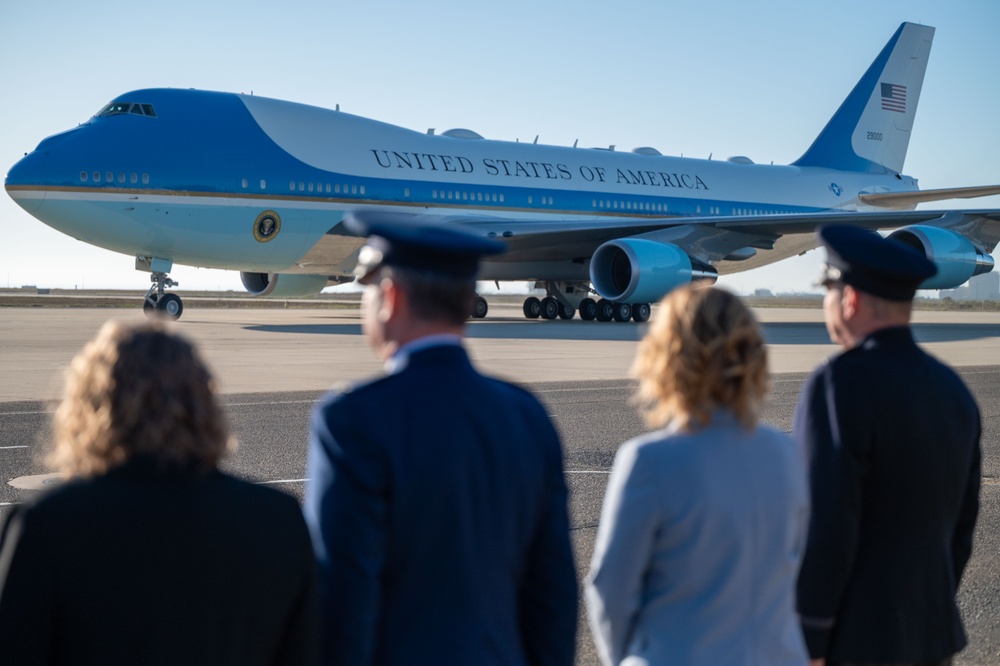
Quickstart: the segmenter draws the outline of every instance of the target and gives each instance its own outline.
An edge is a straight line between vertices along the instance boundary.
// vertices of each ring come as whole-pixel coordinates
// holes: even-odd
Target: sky
[[[379,0],[347,3],[340,0],[120,2],[85,3],[74,0],[5,0],[0,8],[0,168],[3,173],[45,137],[78,125],[122,92],[149,87],[193,88],[249,93],[342,110],[417,130],[468,127],[491,139],[532,141],[553,145],[655,147],[665,154],[717,159],[744,154],[759,163],[789,164],[805,151],[902,21],[937,27],[904,172],[919,179],[921,189],[1000,184],[1000,42],[1000,4],[994,0],[941,0],[803,2],[799,0],[707,0],[703,2],[516,0],[498,2]],[[0,194],[0,287],[146,289],[149,275],[134,270],[134,258],[87,245],[53,230],[21,210],[5,193]],[[818,273],[824,255],[820,249],[767,267],[720,278],[720,283],[742,294],[761,288],[779,292],[805,291]],[[243,289],[237,272],[176,266],[171,275],[183,289]],[[1000,197],[923,204],[920,208],[1000,208]]]

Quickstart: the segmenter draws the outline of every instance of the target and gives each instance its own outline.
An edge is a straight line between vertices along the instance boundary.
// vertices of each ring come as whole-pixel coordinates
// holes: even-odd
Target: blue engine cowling
[[[329,284],[328,276],[318,275],[292,274],[276,274],[240,272],[241,280],[244,286],[250,294],[257,297],[274,298],[294,298],[314,295],[318,293]]]
[[[604,298],[614,301],[636,303],[656,302],[674,288],[698,280],[717,281],[717,272],[712,267],[692,259],[677,246],[639,238],[612,240],[600,246],[593,254],[590,265],[590,277],[595,290]]]
[[[947,289],[956,288],[968,281],[971,277],[992,271],[994,266],[994,260],[989,254],[975,247],[969,239],[951,230],[931,226],[915,225],[901,228],[891,233],[888,237],[902,242],[921,252],[936,265],[938,272],[920,285],[920,289]]]

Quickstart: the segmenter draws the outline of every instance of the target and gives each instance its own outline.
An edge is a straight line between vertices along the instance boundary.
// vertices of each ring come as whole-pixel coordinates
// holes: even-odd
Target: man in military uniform
[[[326,663],[356,666],[368,664],[573,664],[577,615],[577,586],[568,531],[567,496],[559,437],[540,402],[527,391],[476,372],[462,345],[465,321],[472,309],[479,257],[504,250],[501,243],[445,227],[355,220],[355,229],[369,237],[355,274],[365,287],[362,304],[364,334],[386,366],[386,375],[321,399],[312,415],[305,510],[321,570]]]
[[[818,232],[829,257],[822,281],[827,290],[823,307],[830,337],[845,350],[818,368],[805,384],[795,416],[794,434],[808,452],[813,513],[798,585],[798,606],[812,664],[951,664],[951,657],[967,643],[954,597],[971,552],[980,481],[980,415],[972,395],[955,372],[918,348],[908,327],[916,287],[937,271],[933,263],[907,245],[852,226],[827,226]]]

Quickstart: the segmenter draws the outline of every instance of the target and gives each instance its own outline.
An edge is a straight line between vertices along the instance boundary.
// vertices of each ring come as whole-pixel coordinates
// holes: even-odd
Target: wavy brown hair
[[[736,296],[722,289],[694,284],[673,290],[661,302],[647,333],[639,345],[631,373],[641,382],[636,397],[649,427],[659,427],[675,421],[682,430],[690,431],[707,426],[715,409],[722,408],[731,411],[745,428],[752,429],[757,424],[760,407],[770,387],[766,350],[758,323],[749,308]]]
[[[138,455],[154,460],[161,467],[174,467],[207,471],[214,468],[231,446],[225,422],[215,397],[213,379],[192,344],[182,337],[169,331],[163,322],[126,323],[110,320],[72,361],[67,375],[63,399],[54,416],[54,449],[47,460],[53,467],[68,474],[84,476],[100,475]]]

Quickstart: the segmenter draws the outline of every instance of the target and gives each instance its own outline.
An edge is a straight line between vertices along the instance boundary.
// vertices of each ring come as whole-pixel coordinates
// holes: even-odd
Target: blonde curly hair
[[[138,455],[151,459],[161,466],[207,471],[213,469],[231,446],[226,424],[215,397],[212,377],[191,343],[179,335],[169,332],[164,323],[154,321],[137,323],[109,321],[72,361],[65,383],[64,397],[54,416],[54,447],[47,460],[52,467],[69,475],[88,476],[100,475]]]
[[[647,425],[658,428],[674,421],[682,430],[691,431],[708,425],[714,410],[721,408],[731,411],[745,428],[752,429],[757,425],[761,405],[770,387],[766,348],[757,321],[747,306],[735,295],[718,288],[694,284],[676,289],[663,298],[647,333],[639,345],[631,374],[641,382],[634,400],[641,406]]]

